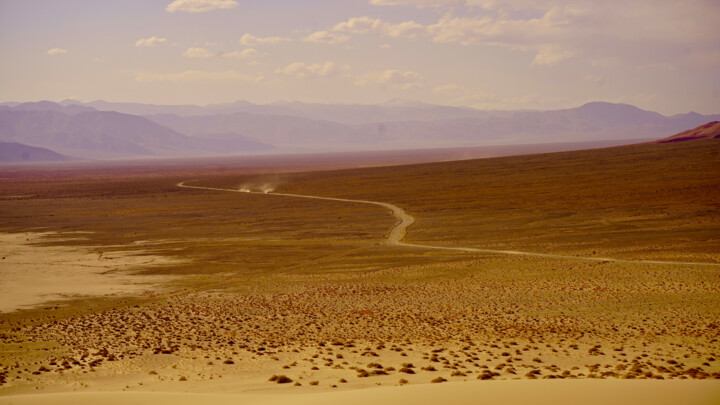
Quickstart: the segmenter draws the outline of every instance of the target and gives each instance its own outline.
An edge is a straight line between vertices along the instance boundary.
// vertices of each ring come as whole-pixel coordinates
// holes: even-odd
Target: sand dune
[[[566,381],[512,381],[501,381],[431,384],[397,387],[390,387],[307,394],[288,394],[276,393],[263,395],[142,392],[96,392],[23,395],[0,398],[0,404],[14,405],[55,404],[59,405],[94,404],[101,403],[106,405],[125,404],[168,404],[179,405],[203,403],[207,404],[278,405],[283,404],[306,405],[343,404],[347,405],[386,404],[412,404],[417,405],[443,403],[462,404],[488,403],[493,404],[528,404],[543,405],[628,403],[661,405],[682,404],[692,405],[717,404],[720,400],[720,381],[661,381],[586,380]]]

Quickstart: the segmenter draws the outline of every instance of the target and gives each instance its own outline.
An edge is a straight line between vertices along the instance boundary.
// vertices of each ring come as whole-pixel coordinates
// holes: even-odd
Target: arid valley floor
[[[222,393],[269,395],[303,395],[403,385],[421,397],[425,388],[468,384],[477,391],[515,379],[539,387],[550,382],[526,380],[565,380],[561,384],[593,384],[597,380],[666,380],[631,386],[647,398],[678,399],[666,387],[678,387],[687,403],[710,403],[720,398],[719,381],[720,373],[720,139],[676,143],[636,145],[593,150],[397,166],[316,171],[243,167],[242,163],[222,165],[131,165],[121,169],[77,164],[0,168],[1,267],[15,269],[2,285],[0,324],[0,400],[22,394],[104,391]],[[395,204],[414,218],[400,245],[385,243],[397,220],[389,210],[378,205],[285,196],[281,193]],[[31,275],[38,278],[29,290],[20,288]],[[427,247],[488,249],[484,252]],[[599,385],[582,395],[607,390]]]

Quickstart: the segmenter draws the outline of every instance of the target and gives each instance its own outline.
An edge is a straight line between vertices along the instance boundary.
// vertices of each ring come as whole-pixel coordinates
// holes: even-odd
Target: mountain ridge
[[[681,142],[702,139],[720,139],[720,121],[712,121],[694,128],[684,131],[663,139],[656,141],[660,143]]]
[[[58,153],[46,148],[35,147],[15,142],[0,142],[0,163],[30,163],[53,162],[57,162],[75,160],[75,159]]]
[[[677,114],[669,117],[631,105],[600,102],[590,102],[574,108],[544,111],[469,111],[456,108],[421,104],[409,105],[404,101],[390,103],[405,105],[397,107],[308,104],[291,102],[277,108],[302,108],[315,111],[312,115],[336,117],[340,120],[313,119],[294,115],[272,115],[244,111],[222,113],[236,108],[266,108],[244,101],[212,106],[208,110],[198,106],[155,106],[162,110],[179,108],[179,112],[204,111],[204,115],[153,114],[143,116],[114,111],[97,110],[88,104],[109,107],[112,103],[100,102],[83,103],[66,99],[64,105],[45,101],[0,106],[0,140],[47,148],[63,154],[89,158],[113,158],[162,156],[185,157],[274,152],[286,153],[388,150],[547,143],[625,140],[629,143],[661,139],[711,121],[720,121],[720,114],[707,116],[695,113]],[[364,122],[371,118],[406,111],[409,117],[421,113],[429,107],[436,115],[427,115],[421,120],[400,120],[402,114],[393,120]],[[357,121],[365,123],[349,125],[337,121]],[[143,104],[125,103],[134,108]]]

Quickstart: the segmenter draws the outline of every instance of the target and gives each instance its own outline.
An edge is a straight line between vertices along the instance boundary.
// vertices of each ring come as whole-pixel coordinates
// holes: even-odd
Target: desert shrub
[[[293,382],[293,380],[288,377],[284,375],[281,375],[277,377],[276,382],[279,384],[281,384]]]

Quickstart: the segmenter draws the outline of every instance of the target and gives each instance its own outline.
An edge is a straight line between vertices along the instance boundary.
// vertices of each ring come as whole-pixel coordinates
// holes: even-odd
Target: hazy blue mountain
[[[346,147],[353,147],[372,146],[367,143],[372,140],[367,133],[353,127],[333,122],[286,116],[273,116],[242,113],[236,113],[225,115],[195,116],[182,116],[166,114],[160,115],[146,116],[153,121],[181,133],[197,136],[207,134],[230,133],[242,134],[256,140],[280,147],[295,148],[302,150],[331,150]]]
[[[680,114],[669,117],[625,104],[594,102],[575,108],[546,111],[517,111],[483,112],[395,100],[384,105],[370,106],[327,105],[285,102],[270,106],[281,110],[305,111],[309,114],[333,116],[336,120],[322,120],[290,115],[272,115],[243,112],[197,115],[159,114],[141,116],[109,111],[75,111],[89,106],[66,100],[64,106],[48,102],[29,103],[0,107],[0,140],[18,142],[29,145],[49,148],[63,154],[93,158],[152,156],[202,156],[216,154],[237,154],[268,151],[275,147],[277,152],[310,152],[436,148],[468,146],[623,140],[629,143],[639,140],[660,139],[711,121],[720,120],[720,115]],[[174,109],[189,112],[266,108],[246,102],[201,106],[151,106],[150,110]],[[412,116],[425,109],[425,119],[399,121],[395,119],[348,125],[336,121],[362,121],[407,109],[407,115]],[[143,111],[149,111],[144,104],[123,103]],[[113,107],[112,103],[94,102],[94,106]],[[471,114],[464,117],[430,119],[454,115]]]
[[[55,111],[30,111],[0,110],[0,140],[16,142],[51,149],[64,154],[93,159],[152,156],[201,156],[220,153],[225,154],[242,153],[258,150],[258,144],[253,145],[250,151],[243,149],[239,143],[230,148],[227,141],[221,141],[217,144],[211,139],[195,139],[157,124],[143,117],[113,112],[96,111],[84,112],[71,115]],[[266,148],[273,148],[267,144]]]
[[[602,141],[624,139],[631,141],[641,139],[657,139],[701,124],[716,118],[693,113],[667,117],[629,105],[595,102],[576,108],[548,111],[508,111],[467,118],[445,119],[430,121],[385,121],[354,125],[345,125],[335,122],[284,116],[271,116],[243,113],[201,116],[155,115],[147,117],[155,122],[190,136],[211,133],[240,133],[255,139],[285,148],[321,150],[345,150],[468,146],[488,144],[511,144],[557,142]]]
[[[421,121],[425,122],[429,121],[486,116],[490,113],[468,108],[435,105],[422,103],[413,103],[396,100],[378,105],[313,104],[309,103],[293,102],[277,103],[265,107],[269,110],[265,111],[258,109],[255,113],[266,114],[270,113],[269,106],[279,110],[274,115],[280,114],[301,117],[318,120],[331,121],[351,125],[380,122]]]
[[[73,104],[63,105],[48,101],[41,101],[37,102],[18,103],[13,105],[0,106],[0,110],[25,111],[55,111],[70,114],[76,114],[82,112],[95,111],[95,108],[77,104]]]
[[[215,152],[219,154],[227,153],[228,151],[243,152],[243,153],[250,152],[268,151],[274,149],[274,146],[254,140],[241,134],[233,133],[218,133],[214,134],[204,134],[193,137],[190,140],[199,145],[203,145],[206,151]]]
[[[86,103],[80,103],[74,100],[66,100],[59,103],[66,106],[73,105],[81,105],[104,111],[114,111],[136,115],[149,115],[168,114],[180,116],[225,115],[237,113],[244,113],[258,115],[285,116],[335,122],[349,125],[385,121],[429,121],[441,119],[464,118],[487,115],[486,112],[469,108],[443,106],[421,103],[413,103],[396,100],[380,105],[325,104],[294,102],[277,102],[265,105],[254,104],[247,101],[238,101],[233,103],[213,104],[204,106],[190,105],[159,105],[135,103],[113,103],[100,100]]]
[[[395,122],[366,124],[358,127],[364,132],[382,133],[388,141],[414,138],[426,142],[442,140],[446,142],[455,142],[456,146],[476,144],[480,142],[497,143],[525,143],[616,140],[657,139],[720,118],[720,115],[703,115],[692,113],[666,117],[654,112],[645,111],[631,105],[593,102],[577,108],[548,111],[510,111],[485,117],[466,118],[428,122]]]
[[[18,143],[10,142],[0,142],[0,163],[28,163],[51,162],[55,162],[72,160],[74,159],[60,154],[45,148],[34,147]]]

